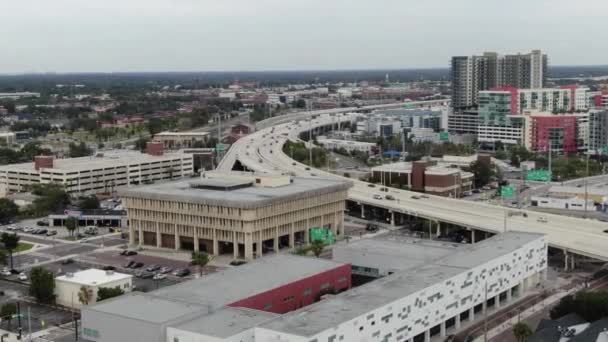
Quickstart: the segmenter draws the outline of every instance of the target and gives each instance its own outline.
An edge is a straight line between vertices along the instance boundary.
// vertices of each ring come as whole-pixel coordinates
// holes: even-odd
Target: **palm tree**
[[[191,260],[191,264],[194,265],[198,266],[199,270],[199,274],[202,278],[202,272],[204,267],[209,263],[211,259],[207,253],[193,251],[192,254]]]
[[[0,242],[4,243],[4,248],[9,252],[10,262],[10,266],[12,270],[13,268],[13,251],[18,247],[19,243],[20,237],[16,234],[3,233],[0,237]]]
[[[530,327],[524,322],[519,322],[513,326],[513,333],[516,338],[517,342],[525,342],[527,338],[528,337],[532,335],[533,333]]]
[[[93,298],[93,290],[90,288],[82,285],[78,293],[78,301],[84,305],[88,305],[91,301]]]

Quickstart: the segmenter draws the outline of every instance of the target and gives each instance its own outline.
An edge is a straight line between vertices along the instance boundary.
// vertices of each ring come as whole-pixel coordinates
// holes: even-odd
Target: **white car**
[[[28,278],[26,274],[27,273],[21,272],[18,277],[20,281],[26,281]]]
[[[5,267],[0,274],[3,276],[10,276],[11,274],[10,270],[6,267]]]
[[[153,280],[161,280],[167,278],[167,275],[162,273],[158,273],[154,275]]]

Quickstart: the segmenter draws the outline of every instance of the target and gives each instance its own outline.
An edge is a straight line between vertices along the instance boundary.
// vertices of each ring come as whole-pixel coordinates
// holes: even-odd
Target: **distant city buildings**
[[[14,100],[22,98],[29,98],[33,97],[36,98],[40,97],[41,94],[37,92],[16,92],[12,93],[0,93],[0,99],[12,99]]]

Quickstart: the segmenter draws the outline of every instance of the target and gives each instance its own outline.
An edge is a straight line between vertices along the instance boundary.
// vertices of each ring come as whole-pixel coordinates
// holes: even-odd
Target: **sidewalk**
[[[541,305],[536,304],[523,311],[517,316],[511,317],[506,321],[488,331],[487,336],[489,341],[506,331],[512,329],[514,325],[521,321],[522,321],[545,309],[545,307],[556,303],[564,297],[582,289],[582,284],[565,291],[560,291],[544,299]],[[484,337],[483,335],[476,338],[473,342],[484,342]]]

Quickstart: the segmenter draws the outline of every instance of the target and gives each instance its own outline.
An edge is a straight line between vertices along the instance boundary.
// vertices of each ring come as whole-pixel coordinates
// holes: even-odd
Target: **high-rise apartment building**
[[[487,52],[480,56],[458,56],[452,57],[451,66],[452,94],[452,106],[455,113],[478,106],[478,92],[498,87],[515,87],[521,89],[542,88],[546,82],[547,73],[548,57],[539,50],[534,50],[529,53],[502,56],[495,52]]]

